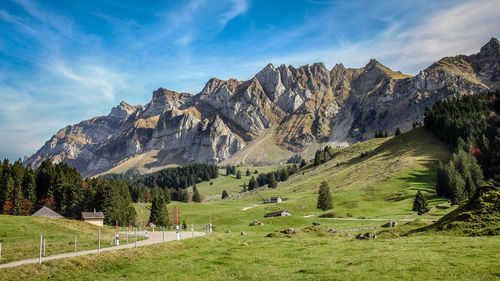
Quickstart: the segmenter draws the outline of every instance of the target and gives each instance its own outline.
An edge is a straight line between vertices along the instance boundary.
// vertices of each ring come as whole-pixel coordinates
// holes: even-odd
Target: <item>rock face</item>
[[[373,137],[376,130],[387,130],[392,133],[399,126],[403,131],[410,129],[415,121],[423,121],[425,107],[433,105],[437,100],[460,94],[474,94],[500,88],[500,43],[493,37],[477,54],[466,56],[445,57],[427,68],[414,77],[393,71],[372,58],[365,67],[354,69],[337,64],[330,71],[321,63],[299,67],[268,65],[248,81],[210,79],[199,94],[179,93],[161,88],[153,92],[152,100],[144,106],[132,106],[124,102],[113,108],[108,116],[97,117],[62,129],[56,134],[36,153],[26,160],[26,164],[37,166],[46,158],[54,162],[64,161],[74,166],[85,176],[92,176],[106,171],[130,159],[156,151],[147,168],[170,164],[185,164],[191,162],[219,163],[243,148],[268,130],[274,130],[274,143],[283,149],[294,152],[302,152],[311,144],[316,142],[344,145]]]

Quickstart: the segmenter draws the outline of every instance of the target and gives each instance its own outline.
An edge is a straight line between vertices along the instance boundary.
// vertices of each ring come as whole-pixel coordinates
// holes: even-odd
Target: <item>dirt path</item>
[[[253,205],[248,207],[242,208],[243,211],[256,207],[260,206],[255,204]]]
[[[42,262],[53,260],[86,255],[99,253],[97,249],[90,250],[76,252],[72,252],[54,255],[46,257],[42,257]],[[148,232],[148,239],[137,242],[137,247],[142,246],[160,243],[164,242],[163,241],[163,232]],[[32,259],[16,261],[4,264],[0,264],[0,269],[3,268],[15,267],[16,266],[28,264],[34,264],[39,262],[39,258]],[[109,247],[105,248],[101,248],[101,252],[117,250],[131,248],[135,248],[135,243],[130,243],[128,244],[123,244],[119,246]],[[165,242],[169,241],[176,240],[176,233],[172,231],[165,231]],[[188,231],[189,232],[181,232],[181,239],[192,238],[192,233]],[[194,237],[204,235],[207,233],[194,232]]]

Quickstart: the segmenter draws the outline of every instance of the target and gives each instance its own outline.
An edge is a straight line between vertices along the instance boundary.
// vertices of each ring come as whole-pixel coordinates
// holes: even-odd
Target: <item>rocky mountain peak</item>
[[[496,38],[491,38],[490,41],[481,48],[479,54],[490,56],[500,55],[500,43],[498,39]]]
[[[113,107],[109,115],[110,116],[116,117],[119,118],[126,118],[136,110],[136,107],[129,104],[124,101],[121,101],[119,105],[115,107]]]

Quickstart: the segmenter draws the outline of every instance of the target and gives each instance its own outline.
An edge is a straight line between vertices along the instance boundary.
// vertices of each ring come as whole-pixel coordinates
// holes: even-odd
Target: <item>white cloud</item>
[[[50,69],[57,75],[70,81],[76,84],[74,88],[79,89],[86,89],[91,90],[86,93],[84,98],[87,102],[92,99],[92,92],[97,92],[105,99],[112,102],[115,98],[116,87],[120,84],[123,89],[125,85],[125,80],[122,78],[123,74],[118,73],[104,67],[95,65],[78,65],[71,69],[67,64],[61,61],[55,61]]]
[[[476,0],[466,2],[448,9],[432,12],[426,17],[422,17],[420,22],[409,28],[405,27],[401,22],[394,22],[390,27],[371,38],[356,42],[344,41],[335,47],[316,49],[264,58],[250,63],[263,66],[270,61],[276,64],[283,64],[302,65],[320,61],[324,62],[331,67],[337,63],[343,63],[349,67],[362,67],[373,57],[395,70],[400,70],[409,74],[414,74],[445,56],[452,56],[460,54],[471,54],[479,51],[480,47],[488,42],[490,38],[500,36],[500,0]],[[280,37],[281,42],[301,36],[295,31],[290,31],[290,38]],[[301,32],[308,32],[307,27]]]
[[[229,21],[238,16],[244,13],[248,10],[249,6],[249,5],[248,1],[244,0],[230,0],[231,6],[230,10],[223,14],[220,20],[222,26],[221,28],[223,29]]]

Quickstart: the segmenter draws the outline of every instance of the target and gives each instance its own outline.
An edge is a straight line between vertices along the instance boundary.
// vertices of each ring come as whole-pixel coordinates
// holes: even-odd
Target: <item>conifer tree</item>
[[[321,152],[319,149],[317,152],[316,150],[314,161],[314,166],[317,166],[321,164]]]
[[[171,190],[167,188],[166,188],[163,193],[164,198],[165,202],[165,204],[170,204],[172,200]]]
[[[300,163],[300,168],[301,168],[307,165],[307,163],[305,159],[302,159]]]
[[[166,226],[170,225],[170,224],[167,207],[165,203],[164,198],[161,196],[157,196],[153,198],[149,220],[150,224],[151,222],[153,223],[160,226]]]
[[[246,176],[250,176],[251,174],[250,170],[248,168],[246,171]]]
[[[200,203],[201,201],[201,197],[197,188],[196,190],[193,194],[192,199],[193,202]]]
[[[229,196],[226,190],[223,190],[222,195],[222,199],[226,199],[228,196],[229,198]]]
[[[276,188],[277,186],[277,182],[274,176],[275,175],[272,175],[268,184],[268,188]]]
[[[237,170],[236,179],[241,179],[242,178],[241,171],[239,170]]]
[[[413,202],[413,206],[412,210],[418,212],[418,215],[420,215],[427,212],[429,210],[427,201],[424,195],[419,191],[418,191],[415,198]]]
[[[319,195],[318,197],[317,208],[322,210],[324,211],[328,210],[333,209],[333,203],[331,194],[330,189],[327,183],[326,182],[322,182],[319,189]]]
[[[400,128],[398,127],[397,127],[395,132],[395,136],[397,136],[401,135],[402,132]]]
[[[253,190],[253,189],[257,188],[257,183],[254,177],[253,175],[249,182],[248,189],[249,190]]]

